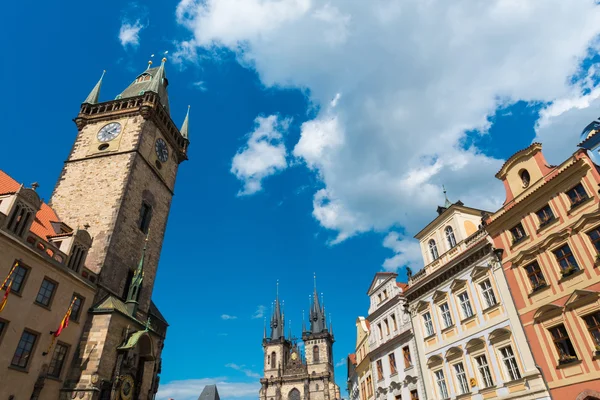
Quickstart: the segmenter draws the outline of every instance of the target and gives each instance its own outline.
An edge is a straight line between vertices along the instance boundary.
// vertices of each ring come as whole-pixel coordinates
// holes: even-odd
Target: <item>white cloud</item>
[[[260,387],[260,383],[256,382],[249,383],[237,382],[233,382],[224,377],[219,377],[215,378],[208,378],[173,381],[161,384],[157,396],[157,400],[167,400],[171,398],[178,400],[196,400],[206,385],[216,384],[221,398],[230,398],[255,399]]]
[[[287,131],[289,124],[289,120],[282,120],[276,115],[272,115],[267,117],[257,117],[255,121],[255,130],[249,135],[247,143],[244,147],[237,152],[232,161],[231,171],[237,178],[243,182],[243,189],[237,194],[241,196],[254,194],[262,190],[262,180],[269,176],[274,174],[287,168],[286,151],[283,141],[283,134]]]
[[[239,365],[232,363],[230,363],[225,365],[225,367],[233,369],[239,371],[243,373],[247,376],[252,378],[259,379],[261,378],[261,375],[247,368],[245,368],[245,365]]]
[[[221,319],[226,320],[232,320],[237,319],[237,316],[227,315],[229,314],[223,314],[222,316],[221,314]]]
[[[346,358],[342,358],[339,362],[335,364],[335,367],[340,367],[344,365],[346,365]]]
[[[323,187],[314,192],[313,215],[321,225],[334,233],[334,243],[371,230],[387,232],[391,227],[402,227],[409,237],[435,217],[435,208],[444,201],[440,185],[445,184],[453,201],[460,199],[467,205],[492,210],[501,204],[504,194],[502,185],[493,177],[503,162],[485,154],[481,149],[464,146],[466,131],[480,130],[485,135],[490,127],[489,117],[497,110],[519,100],[546,103],[576,95],[571,77],[583,75],[578,69],[600,31],[600,9],[593,0],[507,0],[436,2],[417,0],[289,0],[182,0],[176,9],[179,22],[190,29],[194,44],[206,50],[226,48],[237,53],[241,64],[255,69],[266,86],[300,88],[309,94],[311,103],[321,108],[314,119],[303,124],[300,138],[293,151],[322,181]],[[414,244],[396,245],[401,256],[386,261],[386,268],[394,268],[404,262],[415,262]],[[238,176],[245,182],[245,194],[260,190],[262,175],[246,174]],[[405,241],[404,236],[389,241]],[[539,128],[538,136],[547,138]]]
[[[203,92],[207,91],[206,83],[203,81],[199,81],[192,83],[192,86],[197,89]]]
[[[252,319],[256,319],[263,318],[266,310],[266,307],[263,305],[259,305],[256,310],[254,314],[252,315]]]
[[[383,242],[383,246],[394,251],[395,255],[392,257],[385,260],[383,266],[387,270],[394,271],[401,267],[406,266],[410,267],[413,272],[419,271],[423,264],[420,246],[417,241],[406,237],[396,232],[390,232],[385,238]]]
[[[145,27],[140,21],[141,20],[137,20],[133,23],[123,20],[120,29],[118,36],[122,46],[126,48],[127,46],[136,47],[138,46],[140,41],[139,36],[140,31]]]

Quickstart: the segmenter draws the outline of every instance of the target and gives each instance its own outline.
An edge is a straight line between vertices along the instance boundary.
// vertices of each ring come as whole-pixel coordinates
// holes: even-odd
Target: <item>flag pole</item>
[[[48,348],[45,352],[42,353],[43,356],[45,356],[49,353],[55,342],[57,337],[59,336],[63,329],[67,327],[72,309],[77,298],[78,297],[74,296],[68,309],[64,317],[63,318],[59,327],[56,331],[50,332],[51,336],[52,334],[52,339],[50,344]]]
[[[8,275],[5,279],[0,287],[0,289],[3,288],[12,275],[17,266],[20,264],[16,260]]]

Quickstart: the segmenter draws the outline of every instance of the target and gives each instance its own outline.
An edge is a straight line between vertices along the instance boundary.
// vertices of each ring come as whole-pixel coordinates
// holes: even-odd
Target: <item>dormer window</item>
[[[524,169],[519,172],[519,175],[522,181],[522,186],[523,188],[527,188],[530,184],[531,179],[530,176],[529,172],[525,169]]]
[[[433,240],[433,239],[429,241],[429,249],[432,260],[433,261],[439,258],[439,254],[437,248],[437,246],[435,240]]]
[[[25,206],[20,203],[17,203],[14,208],[14,210],[7,226],[7,229],[12,232],[21,237],[30,226],[33,221],[34,212],[30,208]]]
[[[136,83],[147,81],[150,81],[152,78],[150,74],[142,74],[136,79]]]
[[[455,236],[453,232],[453,230],[451,226],[447,226],[445,229],[445,233],[449,248],[451,249],[456,246],[456,241]]]
[[[68,268],[76,272],[79,272],[85,261],[87,251],[82,245],[75,244],[72,249],[70,257],[67,264]]]
[[[526,238],[525,229],[524,231],[523,225],[520,223],[510,229],[510,231],[512,235],[512,243],[513,245],[521,241]]]

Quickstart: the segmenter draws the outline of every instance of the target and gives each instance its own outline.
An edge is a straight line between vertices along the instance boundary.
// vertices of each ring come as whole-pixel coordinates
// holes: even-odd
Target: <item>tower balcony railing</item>
[[[138,96],[114,100],[96,104],[82,103],[79,114],[75,121],[79,127],[82,122],[84,126],[86,120],[100,115],[107,114],[113,116],[130,113],[139,110],[144,117],[149,116],[151,109],[156,112],[155,118],[161,126],[163,132],[167,133],[168,138],[172,140],[176,146],[184,155],[187,152],[188,140],[183,137],[167,111],[160,101],[158,93],[148,91]]]
[[[428,264],[422,269],[411,276],[409,280],[409,286],[418,282],[430,274],[436,271],[473,246],[478,243],[487,236],[486,230],[482,228],[460,242],[455,246],[441,255],[435,260]]]

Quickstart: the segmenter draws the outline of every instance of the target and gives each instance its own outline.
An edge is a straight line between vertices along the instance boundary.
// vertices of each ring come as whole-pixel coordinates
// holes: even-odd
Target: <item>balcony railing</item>
[[[411,276],[409,280],[409,286],[414,284],[438,269],[442,266],[445,265],[453,259],[479,242],[488,235],[484,229],[480,229],[460,242],[455,246],[427,265],[422,269]]]

